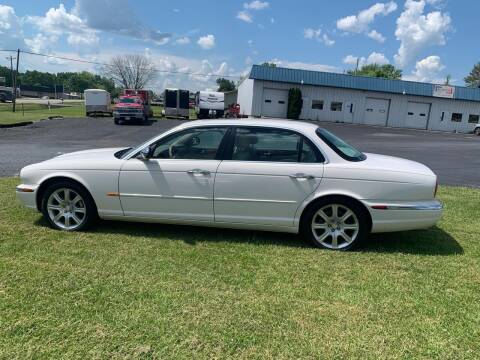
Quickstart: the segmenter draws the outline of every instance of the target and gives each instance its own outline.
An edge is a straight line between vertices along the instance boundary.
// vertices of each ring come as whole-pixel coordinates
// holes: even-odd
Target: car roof
[[[308,122],[295,120],[276,119],[274,118],[265,119],[249,118],[242,119],[226,119],[206,120],[202,120],[190,121],[182,126],[186,128],[201,126],[262,126],[267,127],[282,128],[300,131],[300,132],[309,131],[314,131],[320,127],[316,124]]]

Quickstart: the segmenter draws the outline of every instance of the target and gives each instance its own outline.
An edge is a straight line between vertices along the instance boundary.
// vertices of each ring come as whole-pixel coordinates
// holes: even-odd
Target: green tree
[[[464,80],[467,86],[472,87],[480,87],[480,63],[476,63],[468,76],[464,78]]]
[[[276,64],[272,62],[265,62],[260,65],[262,66],[273,67],[277,67],[277,64]]]
[[[5,77],[5,83],[0,83],[0,86],[11,86],[12,82],[11,77],[11,69],[7,67],[1,66],[0,67],[0,77]]]
[[[293,119],[298,120],[302,109],[303,103],[302,94],[300,89],[296,88],[291,88],[289,91],[288,99],[287,118],[289,119]]]
[[[365,76],[382,78],[391,79],[401,79],[402,75],[402,70],[396,68],[392,65],[388,64],[384,65],[374,64],[369,64],[361,67],[358,71],[352,70],[347,71],[348,74],[353,75]]]
[[[227,92],[235,90],[236,87],[234,82],[230,80],[223,78],[219,78],[216,81],[217,86],[218,84],[218,91],[221,92]]]

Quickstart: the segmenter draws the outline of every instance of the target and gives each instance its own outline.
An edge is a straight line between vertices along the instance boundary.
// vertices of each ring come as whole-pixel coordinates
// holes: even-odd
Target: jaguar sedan
[[[434,225],[441,217],[442,205],[435,198],[437,187],[437,177],[430,169],[419,163],[394,157],[360,152],[328,131],[312,123],[283,120],[244,119],[240,120],[212,120],[187,122],[134,148],[99,149],[69,153],[23,168],[20,174],[22,182],[16,189],[17,195],[26,206],[41,211],[52,228],[67,231],[80,231],[91,225],[99,217],[103,219],[195,225],[296,233],[301,233],[319,247],[340,250],[350,249],[365,240],[369,233],[389,232],[428,228]]]

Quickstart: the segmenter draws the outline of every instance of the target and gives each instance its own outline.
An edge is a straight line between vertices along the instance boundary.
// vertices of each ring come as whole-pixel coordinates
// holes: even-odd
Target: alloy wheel
[[[86,205],[84,200],[80,194],[73,190],[68,188],[58,188],[49,197],[47,203],[47,209],[50,220],[58,227],[65,230],[74,230],[82,225],[86,219]]]
[[[358,219],[355,213],[345,205],[339,204],[329,204],[317,211],[313,217],[311,225],[312,232],[317,242],[323,246],[330,249],[342,249],[347,247],[355,241],[359,234],[360,226]]]

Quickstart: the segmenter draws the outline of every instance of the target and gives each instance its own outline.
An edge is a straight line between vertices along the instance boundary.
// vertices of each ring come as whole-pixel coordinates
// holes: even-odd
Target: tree
[[[472,87],[480,87],[480,63],[476,63],[468,76],[464,78],[464,80],[467,86]]]
[[[293,119],[298,120],[302,110],[303,102],[301,90],[297,88],[292,88],[289,90],[288,99],[287,118],[289,119]]]
[[[260,65],[262,66],[273,67],[277,67],[277,64],[272,62],[265,62]]]
[[[449,74],[447,74],[444,84],[445,85],[450,85],[451,80],[452,76]]]
[[[219,78],[216,81],[217,86],[218,84],[218,91],[221,92],[227,92],[235,90],[236,87],[234,82],[230,80],[223,78]]]
[[[369,64],[361,67],[358,71],[353,70],[349,70],[346,72],[350,75],[356,75],[374,77],[390,79],[401,79],[402,75],[402,70],[396,68],[392,65],[388,64],[384,65],[374,64]]]
[[[110,64],[104,67],[103,72],[106,77],[111,79],[120,86],[127,89],[142,89],[154,78],[156,74],[153,62],[143,55],[124,55],[122,56],[116,56],[111,59]]]

